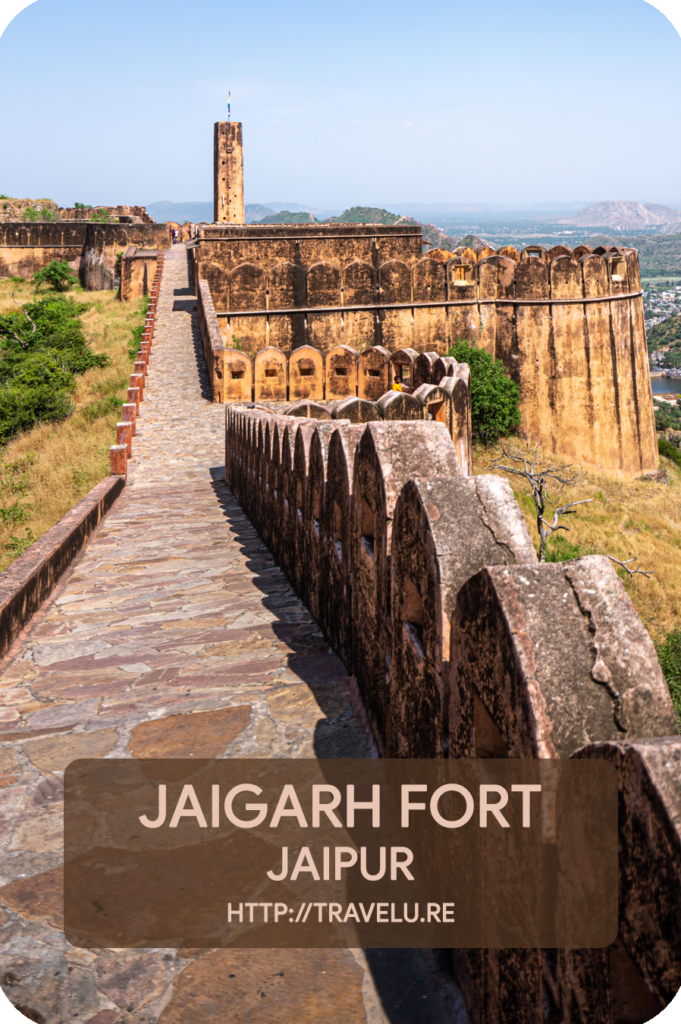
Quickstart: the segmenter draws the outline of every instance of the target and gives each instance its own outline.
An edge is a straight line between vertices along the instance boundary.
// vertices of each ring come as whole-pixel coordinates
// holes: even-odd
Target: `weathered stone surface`
[[[18,878],[0,888],[0,901],[30,921],[43,920],[53,928],[61,928],[63,924],[63,905],[64,893],[63,868],[61,865],[41,873],[25,878]]]
[[[398,383],[404,387],[413,388],[414,380],[414,363],[418,356],[418,352],[414,349],[408,347],[395,352],[391,355],[390,364],[390,387],[394,383]]]
[[[230,348],[225,348],[223,355],[223,362],[225,375],[224,384],[224,401],[250,401],[252,396],[253,374],[253,366],[249,357],[245,352]]]
[[[132,756],[142,758],[218,757],[225,749],[248,724],[251,710],[246,706],[238,706],[218,710],[171,716],[141,723],[133,729],[128,747]]]
[[[286,356],[280,349],[269,346],[256,353],[254,363],[254,401],[286,401],[287,395],[287,377],[288,365]]]
[[[389,391],[376,402],[376,407],[380,413],[381,418],[385,420],[418,420],[423,419],[422,406],[416,397],[405,392]]]
[[[434,420],[448,425],[451,420],[451,414],[448,409],[449,401],[449,394],[435,384],[423,383],[415,390],[413,397],[421,404],[422,418],[426,420]]]
[[[413,386],[415,390],[423,384],[429,384],[434,383],[432,376],[433,367],[438,359],[438,351],[429,351],[427,352],[421,352],[415,361],[414,365]]]
[[[387,680],[390,663],[389,635],[387,624],[389,612],[390,564],[394,507],[400,492],[407,480],[436,475],[455,476],[459,471],[455,450],[443,424],[419,422],[384,422],[367,424],[358,447],[354,465],[352,510],[353,620],[353,662],[360,689],[377,741],[382,745],[385,741],[387,702]]]
[[[356,349],[346,345],[341,345],[331,350],[327,355],[325,361],[325,394],[327,401],[336,400],[341,400],[347,397],[353,397],[357,394],[358,374],[357,366],[358,354]]]
[[[572,562],[531,566],[485,568],[461,589],[452,618],[450,685],[450,750],[454,756],[482,756],[481,746],[495,742],[511,756],[566,757],[588,742],[660,735],[674,735],[678,732],[669,694],[651,641],[609,561],[602,556],[590,556]]]
[[[337,420],[330,423],[319,424],[313,433],[310,445],[308,477],[303,519],[306,542],[306,555],[305,559],[307,604],[311,612],[324,629],[328,630],[327,614],[329,610],[326,599],[329,580],[330,536],[327,532],[328,520],[326,512],[326,488],[329,445],[334,432],[350,425],[347,420]]]
[[[533,546],[523,515],[507,482],[497,476],[480,476],[472,478],[422,478],[405,484],[395,506],[392,539],[391,572],[391,613],[392,633],[386,742],[388,756],[439,757],[447,747],[447,663],[450,657],[450,619],[458,593],[467,580],[485,566],[537,562]]]
[[[339,402],[334,409],[332,415],[334,419],[346,419],[353,423],[365,423],[379,420],[381,417],[374,402],[351,396]]]
[[[107,953],[97,959],[95,968],[99,990],[110,1000],[123,1010],[130,1012],[138,1010],[159,999],[164,993],[168,984],[167,969],[159,954],[152,952],[139,954],[133,961],[127,951],[121,954]]]
[[[610,958],[594,956],[595,951],[563,951],[561,959],[562,1000],[574,1002],[587,1013],[593,972],[601,972],[600,985],[607,988],[620,1013],[619,1019],[648,1019],[638,1013],[657,1013],[672,999],[681,985],[681,737],[634,739],[594,743],[579,750],[574,756],[581,758],[605,758],[617,767],[619,794],[619,832],[620,838],[619,883],[620,926],[617,944],[609,948]]]
[[[295,436],[291,485],[291,498],[292,504],[289,511],[292,545],[283,561],[288,575],[300,596],[305,599],[307,592],[308,575],[306,562],[307,554],[307,540],[305,519],[310,451],[310,447],[316,424],[312,421],[304,420],[301,424]]]
[[[352,639],[352,489],[356,449],[365,427],[359,424],[346,427],[333,433],[329,442],[327,469],[327,482],[324,509],[324,530],[328,544],[328,581],[324,614],[325,627],[330,641],[349,671],[353,672]]]
[[[301,400],[290,406],[287,413],[288,416],[301,417],[312,419],[321,420],[331,419],[331,413],[329,409],[315,402],[307,400]]]
[[[27,742],[24,746],[24,750],[33,764],[43,772],[64,771],[70,762],[79,758],[103,757],[112,750],[119,738],[116,729],[102,729],[97,731],[48,737]]]
[[[432,372],[432,383],[436,384],[440,384],[443,378],[454,376],[458,363],[453,357],[447,356],[439,356],[437,360],[433,363]]]
[[[358,363],[358,397],[370,401],[375,401],[388,390],[389,382],[390,353],[384,346],[376,345],[360,353]]]
[[[457,364],[452,375],[447,377],[440,382],[440,388],[450,399],[445,405],[445,422],[458,456],[463,476],[472,475],[473,470],[472,449],[472,419],[470,369],[466,363]]]
[[[308,344],[296,349],[291,355],[289,361],[289,397],[291,402],[296,402],[302,399],[309,399],[313,401],[321,401],[324,397],[324,361],[322,353]]]
[[[159,1024],[184,1024],[194,1016],[205,1024],[223,1024],[226,1007],[230,1007],[230,1020],[237,1024],[288,1024],[293,1018],[301,1024],[318,1024],[332,1012],[334,1024],[366,1024],[367,1018],[361,994],[361,972],[349,950],[221,950],[210,953],[186,967],[174,984],[172,998],[160,1016]]]

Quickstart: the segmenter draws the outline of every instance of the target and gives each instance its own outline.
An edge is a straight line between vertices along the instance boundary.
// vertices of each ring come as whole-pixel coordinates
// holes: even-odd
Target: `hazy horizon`
[[[646,0],[576,0],[568,6],[537,0],[480,0],[473,6],[434,0],[425,13],[403,0],[378,0],[371,6],[352,0],[339,9],[302,0],[293,8],[273,0],[253,0],[252,5],[196,0],[190,12],[177,0],[119,1],[114,24],[108,9],[82,0],[36,0],[13,20],[0,38],[0,83],[11,100],[0,111],[3,156],[0,165],[0,192],[19,197],[50,197],[61,205],[208,201],[182,198],[212,194],[212,123],[226,119],[229,90],[233,119],[243,122],[246,202],[268,204],[261,195],[297,196],[296,204],[323,210],[343,210],[353,205],[442,209],[450,205],[491,206],[501,212],[575,203],[555,196],[597,196],[679,206],[681,39],[669,20]]]

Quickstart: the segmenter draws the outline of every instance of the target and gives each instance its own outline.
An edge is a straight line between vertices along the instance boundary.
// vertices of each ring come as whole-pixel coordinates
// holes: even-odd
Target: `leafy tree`
[[[677,431],[681,431],[681,401],[677,400],[676,406],[665,403],[664,407],[660,404],[655,404],[655,423],[657,431],[663,431],[669,428]]]
[[[458,361],[469,364],[471,375],[472,430],[474,439],[486,444],[493,444],[501,437],[516,431],[521,423],[519,403],[520,399],[520,390],[518,385],[510,379],[501,361],[495,361],[490,354],[482,349],[469,346],[466,341],[460,340],[450,349],[449,354]]]
[[[68,262],[64,260],[53,259],[49,264],[33,274],[33,279],[36,284],[46,283],[55,290],[60,292],[65,291],[74,284],[78,284],[78,280],[72,272]]]
[[[658,437],[658,448],[659,454],[672,460],[676,465],[681,466],[681,451],[665,437]]]
[[[75,202],[74,204],[74,208],[77,209],[84,210],[88,210],[92,208],[91,205],[87,205],[79,202]]]
[[[80,318],[87,307],[61,295],[53,294],[19,308],[16,312],[0,315],[0,344],[2,348],[0,363],[0,445],[5,443],[20,431],[27,430],[39,422],[57,422],[67,417],[73,410],[71,395],[75,387],[75,377],[94,366],[105,366],[108,362],[107,357],[92,352],[82,332]]]
[[[677,718],[681,725],[681,629],[677,628],[669,633],[664,640],[656,645],[657,652],[662,670],[669,688]]]
[[[113,218],[109,212],[109,211],[104,208],[94,212],[90,218],[91,222],[104,223],[109,223],[113,222]]]

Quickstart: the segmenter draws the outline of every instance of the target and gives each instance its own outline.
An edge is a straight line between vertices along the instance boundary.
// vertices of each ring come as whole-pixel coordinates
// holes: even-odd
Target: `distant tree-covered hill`
[[[586,243],[591,246],[608,245],[630,247],[638,250],[642,276],[649,277],[681,276],[681,234],[669,235],[644,235],[611,237],[606,235],[596,235],[589,238]]]
[[[372,224],[393,225],[401,219],[400,215],[391,213],[385,209],[364,207],[353,207],[343,212],[340,216],[328,218],[326,223],[353,223]]]
[[[310,212],[293,212],[285,210],[278,213],[274,213],[264,217],[256,222],[260,224],[285,224],[308,223],[315,223],[315,218]]]
[[[676,349],[681,349],[681,315],[673,315],[647,330],[648,349],[654,351],[669,347]]]

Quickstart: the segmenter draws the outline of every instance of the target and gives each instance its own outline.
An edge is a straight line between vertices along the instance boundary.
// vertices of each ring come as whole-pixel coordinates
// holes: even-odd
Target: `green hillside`
[[[327,219],[326,223],[356,223],[373,224],[392,225],[400,220],[400,216],[379,208],[354,207],[345,211],[340,216]]]
[[[284,224],[313,223],[316,219],[310,212],[293,212],[284,210],[278,213],[269,215],[258,221],[259,224]]]
[[[669,347],[676,349],[681,348],[681,314],[677,314],[669,317],[660,323],[647,330],[648,348],[653,351]]]
[[[651,235],[621,236],[615,237],[604,235],[594,235],[587,240],[587,244],[595,248],[601,245],[621,246],[634,248],[638,250],[642,277],[655,277],[676,276],[681,277],[681,233],[671,235]]]

